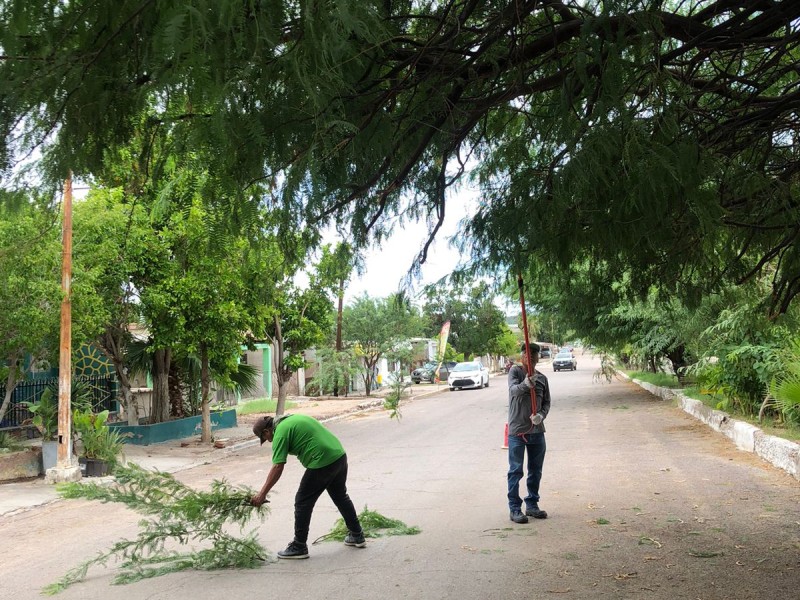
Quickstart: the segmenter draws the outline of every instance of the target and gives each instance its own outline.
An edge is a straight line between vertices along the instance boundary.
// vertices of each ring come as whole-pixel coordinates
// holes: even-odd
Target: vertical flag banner
[[[450,327],[450,322],[449,320],[443,324],[443,325],[439,335],[437,355],[437,367],[435,373],[435,380],[439,381],[439,371],[444,358]]]

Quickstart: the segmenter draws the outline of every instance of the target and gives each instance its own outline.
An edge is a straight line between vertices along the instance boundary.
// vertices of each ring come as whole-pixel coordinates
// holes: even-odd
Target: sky
[[[381,247],[373,247],[365,254],[364,267],[364,275],[353,277],[345,292],[345,303],[349,303],[365,293],[374,298],[386,297],[398,290],[427,238],[427,230],[424,224],[408,224],[405,229],[397,230],[390,239],[384,241]],[[429,249],[428,258],[421,268],[421,279],[414,281],[414,291],[419,291],[423,285],[434,282],[450,274],[460,260],[459,252],[449,246],[449,238],[454,235],[459,218],[446,216],[445,222]]]
[[[423,223],[407,223],[405,228],[397,228],[393,235],[379,246],[370,248],[365,255],[365,267],[363,275],[354,277],[345,291],[345,304],[350,303],[358,297],[365,293],[373,298],[382,298],[398,291],[415,258],[419,253],[427,238],[428,227]],[[429,249],[426,262],[422,265],[420,279],[414,281],[414,292],[420,292],[424,285],[435,282],[451,273],[461,260],[461,256],[458,250],[451,247],[450,240],[457,232],[459,222],[474,205],[470,194],[462,194],[448,198],[443,225]]]

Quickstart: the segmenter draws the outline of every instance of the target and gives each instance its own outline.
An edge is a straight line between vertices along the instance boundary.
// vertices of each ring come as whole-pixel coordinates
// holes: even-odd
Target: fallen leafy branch
[[[120,561],[121,570],[114,579],[114,584],[123,584],[187,569],[206,570],[229,568],[254,568],[264,563],[269,555],[257,540],[254,532],[247,533],[243,538],[236,538],[222,530],[227,523],[237,525],[241,531],[254,515],[263,520],[268,512],[266,505],[256,508],[249,503],[254,491],[246,487],[234,487],[223,480],[213,482],[210,491],[196,491],[177,481],[170,473],[148,471],[133,463],[116,469],[115,474],[118,485],[106,487],[95,484],[71,483],[60,485],[57,490],[65,498],[77,498],[121,503],[138,512],[154,518],[140,521],[140,532],[134,540],[119,540],[108,550],[70,570],[62,579],[44,588],[43,593],[53,595],[84,579],[91,565],[105,565],[112,557]],[[167,551],[164,546],[171,540],[183,545],[190,543],[211,543],[211,548],[183,553]]]

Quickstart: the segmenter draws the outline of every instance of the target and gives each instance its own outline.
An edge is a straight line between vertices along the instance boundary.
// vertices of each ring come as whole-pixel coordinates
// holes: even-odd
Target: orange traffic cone
[[[505,426],[504,434],[504,438],[503,442],[502,449],[508,449],[508,423],[506,423]]]

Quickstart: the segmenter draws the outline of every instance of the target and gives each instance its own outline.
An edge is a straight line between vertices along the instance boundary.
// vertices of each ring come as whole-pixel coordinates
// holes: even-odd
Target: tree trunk
[[[276,416],[280,416],[284,414],[285,406],[286,402],[287,392],[286,382],[282,376],[279,373],[277,378],[278,388],[278,397],[276,409]]]
[[[280,416],[284,414],[286,399],[285,381],[283,376],[284,368],[284,356],[282,332],[279,315],[274,316],[275,335],[273,342],[274,351],[273,356],[273,362],[278,388],[278,398],[276,408],[276,416]]]
[[[169,418],[169,373],[171,358],[171,348],[156,349],[153,356],[153,393],[151,419],[153,423],[166,422]]]
[[[201,404],[202,408],[201,431],[201,443],[209,443],[212,441],[211,431],[210,410],[210,386],[209,363],[207,344],[203,343],[200,346],[201,372]]]
[[[135,397],[131,391],[131,385],[124,357],[124,344],[121,335],[115,335],[118,329],[107,328],[99,341],[100,345],[113,364],[120,388],[120,392],[122,396],[122,402],[127,418],[128,425],[138,425],[138,403]]]
[[[687,364],[685,353],[685,345],[680,344],[667,354],[668,358],[671,362],[673,371],[681,384],[683,385],[685,376],[682,370]]]
[[[180,372],[176,363],[170,363],[169,370],[169,414],[171,418],[181,418],[187,416],[185,408],[184,395],[184,387]],[[189,393],[188,403],[193,415],[197,414],[199,408],[199,404],[192,401],[196,400],[196,390],[190,390]],[[194,392],[195,397],[191,397]]]
[[[363,378],[365,385],[365,393],[368,398],[371,394],[371,391],[373,387],[374,377],[374,369],[378,362],[379,356],[373,362],[365,361],[366,371]]]
[[[11,399],[17,383],[17,371],[16,366],[17,360],[15,355],[8,359],[9,369],[9,373],[6,382],[5,391],[5,395],[3,399],[2,405],[0,405],[0,422],[3,420],[10,404]]]
[[[335,349],[337,361],[342,350],[342,331],[343,309],[344,287],[344,279],[340,279],[338,291],[338,301],[337,316]],[[334,397],[338,397],[339,393],[339,387],[338,374],[334,379],[333,393]]]
[[[130,380],[127,375],[127,370],[124,364],[113,358],[112,360],[120,387],[120,391],[122,396],[122,403],[125,410],[128,425],[138,425],[138,403],[131,390]]]

